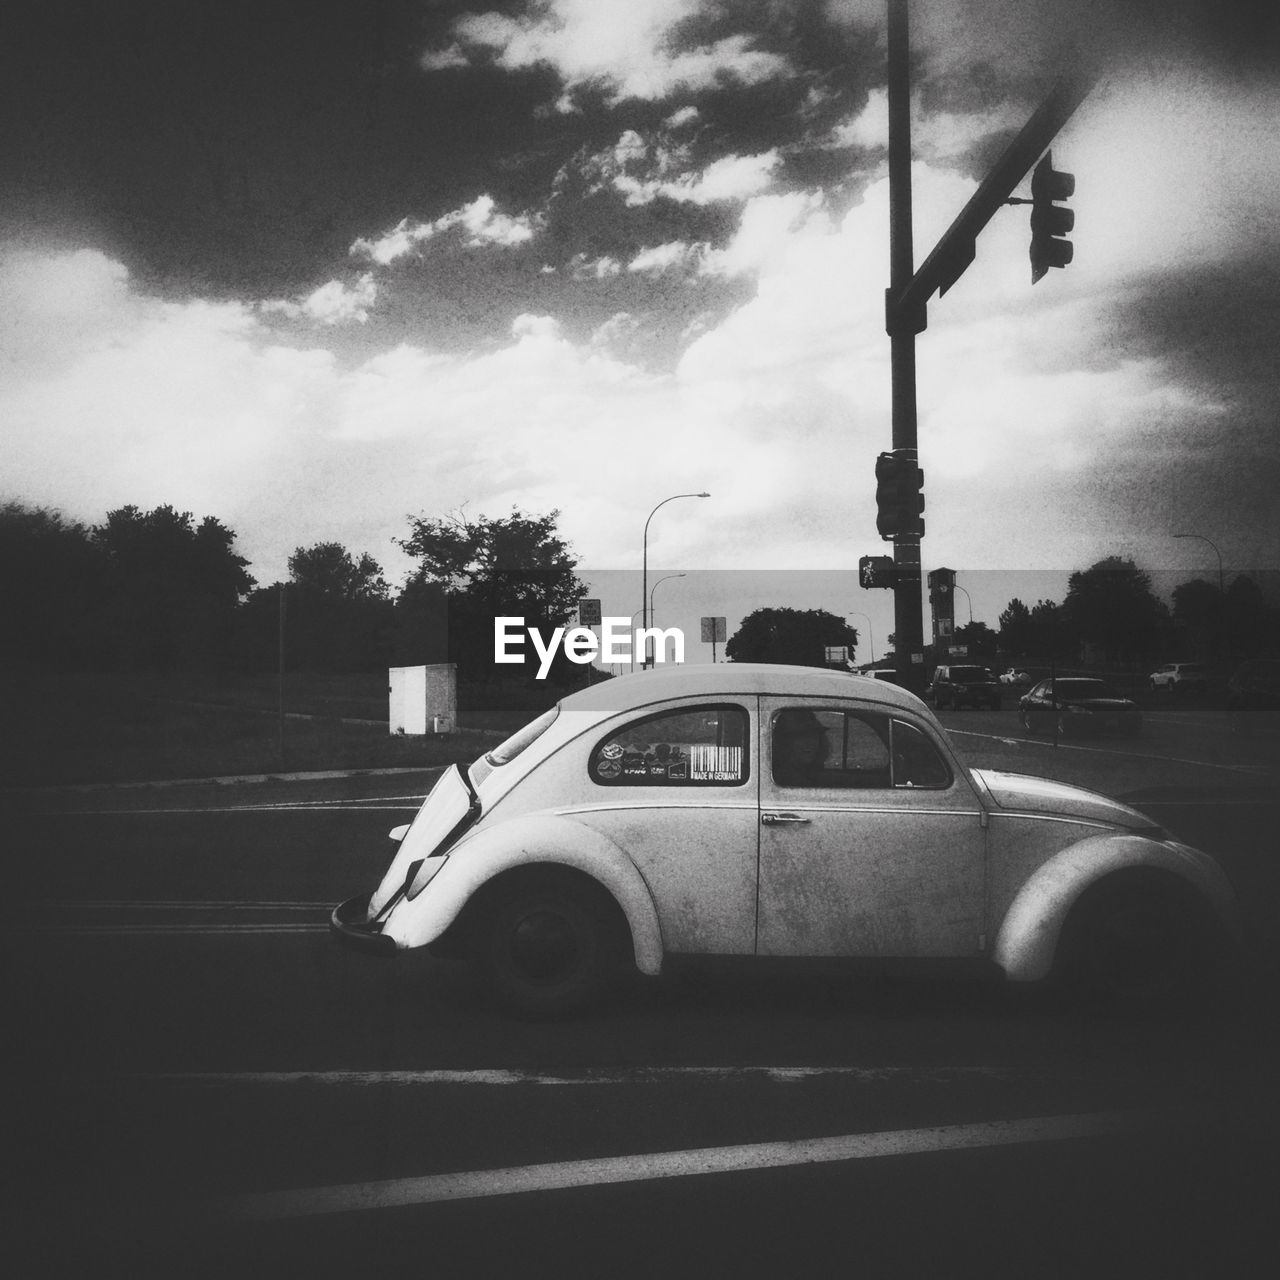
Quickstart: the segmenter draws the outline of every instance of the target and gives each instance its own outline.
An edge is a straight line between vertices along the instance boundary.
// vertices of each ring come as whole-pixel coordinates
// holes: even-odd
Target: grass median
[[[460,714],[461,725],[451,734],[419,736],[390,734],[386,675],[286,675],[282,711],[279,681],[273,676],[7,673],[1,684],[4,726],[0,756],[4,786],[15,787],[128,782],[336,769],[423,768],[472,759],[537,714],[525,708],[476,708]]]

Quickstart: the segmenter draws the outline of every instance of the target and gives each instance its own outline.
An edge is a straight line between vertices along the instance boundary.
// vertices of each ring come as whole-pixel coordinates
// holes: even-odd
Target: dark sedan
[[[1021,723],[1028,733],[1054,729],[1063,736],[1079,733],[1113,731],[1126,735],[1138,734],[1141,726],[1141,714],[1133,701],[1119,695],[1105,682],[1099,679],[1073,677],[1043,680],[1020,699]]]

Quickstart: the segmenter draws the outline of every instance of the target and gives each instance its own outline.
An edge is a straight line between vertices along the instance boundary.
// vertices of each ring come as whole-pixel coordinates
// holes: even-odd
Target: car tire
[[[1069,916],[1062,940],[1060,972],[1076,995],[1105,1012],[1144,1014],[1169,1013],[1199,1007],[1216,986],[1223,969],[1225,951],[1203,905],[1188,892],[1147,880],[1110,887],[1103,882],[1085,894]]]
[[[479,927],[475,959],[489,991],[509,1010],[530,1019],[559,1018],[586,1011],[601,999],[618,965],[617,930],[613,927],[603,894],[568,879],[526,882],[504,893],[489,907]]]
[[[1034,721],[1029,711],[1025,708],[1020,711],[1020,722],[1025,732],[1029,734],[1035,734],[1036,732]]]
[[[1058,736],[1064,738],[1070,736],[1072,731],[1070,727],[1071,722],[1065,714],[1059,714],[1056,724]]]

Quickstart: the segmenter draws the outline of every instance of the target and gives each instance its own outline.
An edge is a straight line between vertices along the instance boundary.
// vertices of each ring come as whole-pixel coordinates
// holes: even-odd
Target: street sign
[[[726,638],[726,617],[702,617],[700,621],[701,625],[701,639],[703,643],[723,643]]]
[[[584,627],[601,626],[601,600],[588,598],[579,601],[579,624]]]

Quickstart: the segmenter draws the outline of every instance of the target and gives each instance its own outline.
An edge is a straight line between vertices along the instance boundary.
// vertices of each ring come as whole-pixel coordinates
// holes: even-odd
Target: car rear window
[[[958,682],[969,683],[992,680],[990,673],[984,668],[972,666],[950,667],[950,679]]]
[[[748,778],[747,711],[738,705],[711,705],[698,707],[685,707],[634,720],[597,744],[589,757],[588,770],[591,781],[604,786],[672,786],[687,787],[741,785]]]

